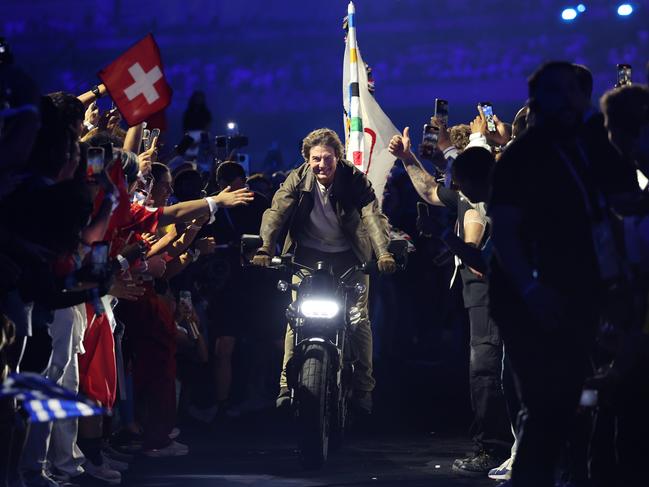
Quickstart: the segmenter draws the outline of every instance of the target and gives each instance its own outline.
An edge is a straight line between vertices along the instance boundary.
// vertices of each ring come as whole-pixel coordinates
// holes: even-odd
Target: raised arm
[[[391,140],[389,146],[390,153],[401,160],[416,190],[420,197],[430,204],[437,206],[444,206],[437,195],[438,184],[430,173],[428,173],[413,153],[411,147],[411,141],[409,135],[409,127],[405,127],[402,135],[395,135]]]
[[[232,207],[242,205],[246,205],[254,200],[254,195],[246,187],[232,192],[229,187],[214,196],[210,196],[202,199],[183,202],[165,208],[160,218],[159,225],[166,225],[179,222],[186,222],[195,219],[199,219],[208,216],[212,213],[211,207],[214,206],[216,212],[216,207]]]
[[[107,94],[106,86],[103,83],[98,85],[94,88],[76,97],[83,103],[84,107],[88,107],[91,103],[95,101],[101,97]]]

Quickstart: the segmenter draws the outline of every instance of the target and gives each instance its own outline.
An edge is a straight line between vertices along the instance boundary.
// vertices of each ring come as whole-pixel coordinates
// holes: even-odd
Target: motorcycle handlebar
[[[293,274],[305,271],[311,273],[315,272],[315,270],[309,267],[294,261],[293,256],[294,255],[288,254],[287,255],[277,256],[272,258],[269,268],[278,270],[289,271]],[[376,259],[359,265],[352,266],[339,277],[339,279],[343,284],[352,275],[357,272],[362,272],[365,274],[370,274],[378,271],[378,267]]]

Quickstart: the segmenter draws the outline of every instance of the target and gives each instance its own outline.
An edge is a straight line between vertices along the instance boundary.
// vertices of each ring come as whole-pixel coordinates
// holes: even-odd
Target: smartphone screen
[[[150,148],[151,139],[150,135],[151,131],[147,129],[143,129],[142,142],[143,146],[143,150],[146,151]]]
[[[425,124],[423,129],[422,144],[427,143],[422,150],[422,157],[427,158],[432,157],[434,149],[437,147],[439,136],[439,129],[434,126],[429,124]]]
[[[618,87],[627,85],[631,85],[632,83],[631,79],[632,69],[631,65],[627,64],[617,64],[617,82],[616,86]]]
[[[483,102],[480,104],[487,123],[487,128],[489,132],[496,132],[496,126],[494,120],[494,114],[492,104],[489,102]]]
[[[438,118],[443,122],[445,126],[448,126],[448,101],[441,99],[435,99],[435,109],[434,116]]]
[[[88,150],[87,160],[88,158],[87,170],[88,174],[93,176],[101,173],[104,169],[104,149],[101,147],[90,147]]]
[[[90,257],[90,261],[92,268],[94,272],[99,273],[103,271],[108,261],[109,247],[109,242],[95,242],[92,246]]]
[[[435,147],[439,138],[439,129],[434,126],[429,124],[425,124],[424,127],[422,140],[428,142],[433,143]]]
[[[107,144],[103,144],[99,147],[103,148],[104,152],[104,164],[108,164],[113,161],[113,144],[111,143],[105,143]]]

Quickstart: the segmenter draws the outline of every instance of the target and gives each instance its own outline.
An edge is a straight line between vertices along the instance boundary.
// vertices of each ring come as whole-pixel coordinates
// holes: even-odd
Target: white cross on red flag
[[[123,117],[130,126],[138,124],[167,107],[171,101],[172,91],[164,76],[161,56],[153,35],[149,34],[133,46],[108,66],[97,73]]]

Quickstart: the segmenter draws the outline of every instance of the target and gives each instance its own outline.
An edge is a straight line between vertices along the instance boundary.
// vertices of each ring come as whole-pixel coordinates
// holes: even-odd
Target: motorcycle
[[[281,279],[276,286],[283,292],[295,291],[296,299],[287,307],[286,314],[289,325],[294,332],[294,354],[287,365],[287,380],[291,395],[291,406],[297,421],[298,442],[301,464],[308,469],[318,469],[326,462],[329,451],[341,448],[350,418],[349,403],[352,392],[352,381],[355,359],[349,341],[361,319],[361,312],[355,305],[359,297],[368,290],[364,284],[351,281],[358,271],[369,274],[376,270],[378,264],[374,261],[351,267],[338,278],[334,275],[331,265],[326,262],[317,262],[313,269],[296,262],[291,254],[272,258],[271,268],[289,273],[299,279],[299,283],[291,283]],[[404,240],[392,240],[390,248],[399,269],[403,269],[407,261],[408,243]],[[262,245],[259,236],[243,235],[242,240],[242,254],[246,261]]]

